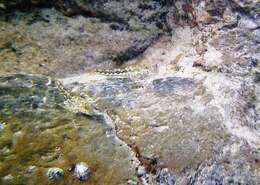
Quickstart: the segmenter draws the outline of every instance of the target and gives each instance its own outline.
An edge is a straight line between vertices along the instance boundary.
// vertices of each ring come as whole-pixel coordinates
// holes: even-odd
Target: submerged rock
[[[156,181],[158,184],[159,185],[174,185],[175,183],[174,177],[171,175],[169,169],[165,168],[158,170],[155,177]]]
[[[5,126],[3,122],[2,124],[0,121],[0,131],[4,129]]]
[[[137,176],[140,177],[144,176],[146,173],[145,167],[143,166],[139,166],[137,169]]]
[[[29,13],[21,12],[14,12],[11,16],[6,15],[0,16],[0,28],[2,29],[0,35],[0,45],[1,51],[0,60],[3,61],[0,70],[1,73],[13,73],[20,72],[44,74],[59,77],[65,77],[71,74],[78,74],[97,69],[111,68],[143,53],[158,37],[161,31],[156,27],[153,26],[148,28],[139,22],[133,24],[138,28],[127,29],[120,31],[110,27],[111,23],[95,18],[79,15],[75,17],[68,17],[53,9],[41,9],[34,10]],[[28,36],[28,31],[31,34]]]
[[[138,183],[137,182],[132,180],[128,180],[127,183],[127,185],[138,185]]]
[[[2,180],[8,182],[12,181],[14,178],[11,174],[8,175],[3,177]]]
[[[38,167],[34,166],[29,166],[27,169],[27,173],[33,173],[36,169]]]
[[[47,177],[51,180],[58,180],[64,175],[64,171],[62,169],[58,168],[49,168],[46,174]]]
[[[0,184],[5,176],[12,174],[17,184],[46,184],[50,183],[46,177],[27,173],[27,167],[33,164],[37,166],[37,171],[45,173],[39,166],[58,166],[62,169],[76,161],[85,161],[72,166],[72,175],[64,175],[59,183],[75,184],[85,180],[90,184],[148,184],[163,185],[184,184],[193,185],[248,184],[259,185],[259,153],[260,143],[259,128],[259,55],[259,0],[234,0],[198,1],[178,0],[174,1],[162,0],[97,0],[68,0],[50,1],[47,5],[45,0],[34,1],[26,0],[0,1],[0,49],[1,73],[14,73],[18,72],[46,74],[57,77],[71,77],[60,79],[69,91],[64,93],[51,78],[28,75],[17,75],[0,76],[0,121],[8,123],[0,135]],[[20,4],[27,3],[34,8],[29,12],[15,11]],[[55,6],[57,9],[41,8],[37,5]],[[171,33],[171,37],[165,36],[156,39],[162,33]],[[88,113],[81,105],[93,108]],[[134,67],[136,70],[123,70],[124,67]],[[76,15],[72,17],[64,16],[60,11],[67,15]],[[88,164],[92,168],[91,179]],[[110,68],[120,68],[114,72]],[[81,76],[72,76],[81,72]],[[72,94],[75,99],[69,99]],[[184,25],[196,26],[191,28]]]
[[[95,114],[86,116],[83,114],[77,114],[66,109],[64,95],[61,91],[60,86],[54,81],[50,81],[48,77],[16,74],[10,75],[0,76],[0,108],[1,122],[7,123],[0,135],[0,157],[2,160],[0,166],[0,184],[5,184],[2,178],[9,174],[13,175],[15,184],[50,184],[48,178],[53,179],[60,178],[60,183],[67,182],[70,184],[76,184],[75,178],[82,180],[87,180],[91,184],[108,184],[115,185],[125,183],[125,179],[135,179],[135,167],[132,162],[133,159],[128,148],[124,147],[115,138],[112,132],[111,137],[107,137],[107,132],[111,131],[111,128],[105,124],[104,120],[95,119]],[[76,161],[85,161],[90,166],[95,166],[95,174],[94,172],[88,180],[90,170],[85,163],[79,163],[75,169],[75,175],[65,175],[61,178],[62,174],[61,170],[66,168],[72,159]],[[60,169],[54,168],[47,171],[40,166],[58,166]],[[14,133],[23,133],[17,135],[14,142]],[[32,164],[38,167],[36,170],[32,165]],[[112,179],[111,171],[114,173]],[[107,179],[109,175],[111,178]]]
[[[228,166],[229,170],[211,174],[207,179],[201,174],[200,179],[196,180],[196,185],[220,183],[225,184],[221,174],[228,174],[232,171],[239,175],[241,169],[230,162],[234,157],[235,150],[231,150],[231,154],[221,157],[225,147],[229,147],[233,140],[240,141],[247,141],[250,145],[249,152],[241,151],[236,155],[237,165],[245,166],[241,171],[245,172],[244,179],[249,174],[245,182],[251,182],[258,185],[260,181],[253,177],[259,173],[258,163],[252,162],[254,148],[259,148],[258,116],[254,106],[256,96],[253,92],[254,87],[251,80],[251,70],[256,70],[257,63],[250,64],[250,53],[255,53],[259,48],[249,39],[247,30],[241,30],[235,27],[227,27],[218,22],[218,27],[210,24],[208,29],[220,29],[220,31],[201,31],[185,28],[178,29],[172,39],[167,42],[163,39],[146,51],[142,57],[129,62],[126,67],[132,66],[141,70],[145,68],[149,69],[147,75],[139,76],[127,76],[121,77],[101,75],[90,73],[76,77],[64,78],[62,82],[72,89],[88,96],[93,100],[93,104],[99,110],[108,114],[116,124],[117,134],[132,147],[141,161],[150,169],[155,166],[167,168],[157,172],[157,179],[158,183],[184,184],[189,181],[190,174],[195,173],[195,177],[200,172],[199,165],[212,159],[217,159],[221,170]],[[211,70],[201,70],[191,65],[200,58],[204,61],[204,65]],[[160,165],[152,165],[148,160],[141,160],[146,156],[152,156],[157,154]],[[225,12],[226,7],[222,6],[219,12],[210,11],[214,17]],[[204,48],[199,51],[195,52],[196,42],[202,43]],[[244,48],[248,53],[242,54],[240,42],[247,44]],[[229,53],[228,45],[231,49],[235,46],[239,52]],[[216,39],[217,43],[212,43],[211,39]],[[236,34],[241,34],[240,38],[236,38]],[[143,88],[136,88],[137,84]],[[249,56],[243,59],[244,54]],[[244,31],[247,34],[242,37]]]
[[[86,163],[82,162],[81,162],[77,164],[72,168],[74,169],[71,169],[73,173],[73,176],[79,180],[81,181],[85,181],[88,180],[89,176],[90,178],[91,173],[90,169],[87,165]]]
[[[154,91],[159,93],[164,94],[174,93],[178,88],[189,87],[193,85],[194,85],[194,81],[193,81],[190,79],[181,78],[177,77],[166,77],[168,78],[157,79],[152,82],[153,84]]]

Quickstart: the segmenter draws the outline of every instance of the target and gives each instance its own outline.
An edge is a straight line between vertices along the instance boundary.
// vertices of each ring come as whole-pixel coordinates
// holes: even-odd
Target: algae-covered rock
[[[56,181],[57,184],[132,184],[175,185],[242,184],[259,185],[260,163],[259,84],[259,0],[217,0],[213,1],[201,0],[142,0],[87,0],[29,1],[0,1],[0,144],[0,184],[46,184],[55,183],[46,176],[47,169],[54,169],[53,178],[57,175],[58,168],[64,171],[63,177]],[[9,74],[18,72],[40,74],[60,78],[61,83],[49,77],[20,74]]]
[[[111,128],[103,122],[97,120],[93,117],[82,114],[75,114],[65,109],[64,102],[65,98],[58,87],[57,82],[46,77],[17,74],[19,75],[0,76],[0,121],[6,124],[0,134],[0,175],[3,183],[4,176],[12,174],[13,178],[10,184],[49,184],[49,180],[45,173],[49,168],[56,167],[62,169],[66,169],[72,163],[86,162],[93,171],[92,175],[88,179],[87,184],[119,184],[126,183],[128,179],[135,179],[135,172],[131,154],[127,147],[118,142],[116,138],[111,133]],[[76,183],[73,176],[70,172],[64,171],[64,176],[57,181],[62,184],[67,183],[71,184]],[[85,167],[77,171],[77,176],[82,179],[86,179],[86,174]],[[49,174],[50,178],[55,178],[59,176],[56,172],[52,173],[53,169]],[[35,165],[35,168],[28,173],[28,168]]]

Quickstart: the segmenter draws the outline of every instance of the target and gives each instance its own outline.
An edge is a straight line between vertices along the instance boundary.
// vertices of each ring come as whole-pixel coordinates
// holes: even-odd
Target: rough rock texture
[[[46,171],[46,176],[51,180],[59,180],[64,174],[63,170],[59,168],[49,168],[47,172]]]
[[[64,83],[74,91],[87,94],[93,101],[95,106],[101,111],[107,112],[116,124],[117,133],[120,138],[126,142],[138,153],[139,159],[151,173],[162,166],[169,168],[176,175],[176,184],[226,184],[231,183],[240,184],[258,184],[259,170],[259,125],[257,91],[257,85],[254,81],[258,72],[259,54],[259,43],[251,34],[259,30],[257,19],[242,14],[227,3],[223,2],[221,13],[214,13],[207,9],[209,5],[201,1],[196,10],[207,10],[208,19],[200,19],[200,30],[187,28],[178,28],[174,30],[172,39],[162,38],[152,47],[145,52],[142,57],[128,62],[125,66],[133,66],[141,70],[139,75],[121,75],[107,76],[96,74],[88,74],[64,79]],[[153,157],[157,159],[156,165],[152,161]],[[96,77],[87,77],[92,75]],[[248,148],[249,152],[245,152]]]
[[[131,58],[143,52],[158,36],[158,32],[157,28],[152,29],[148,29],[141,27],[130,31],[116,22],[104,23],[95,18],[87,18],[80,16],[73,18],[66,17],[53,9],[36,10],[29,14],[25,13],[15,13],[16,19],[5,17],[1,17],[0,47],[2,66],[0,70],[5,73],[23,72],[34,73],[38,73],[61,77],[71,74],[83,73],[88,70],[92,70],[95,68],[110,68],[114,66],[123,59]]]
[[[90,168],[88,167],[86,163],[82,162],[80,163],[75,165],[74,170],[73,168],[73,173],[74,177],[81,181],[85,181],[89,179],[91,172]]]
[[[45,175],[46,171],[53,166],[58,167],[64,170],[64,177],[59,179],[59,183],[64,184],[65,182],[70,184],[74,182],[74,177],[66,170],[70,164],[82,161],[86,162],[94,172],[88,180],[88,184],[123,184],[127,178],[135,179],[135,166],[134,164],[135,160],[125,145],[119,142],[113,135],[109,135],[112,129],[103,123],[101,119],[97,120],[94,116],[87,116],[83,114],[75,114],[65,109],[64,101],[65,97],[59,92],[56,82],[44,77],[40,77],[23,75],[0,76],[0,109],[1,121],[7,124],[0,132],[0,171],[1,177],[0,182],[4,183],[4,177],[10,174],[14,177],[10,180],[10,184],[50,184],[49,180]],[[37,168],[29,173],[27,168],[33,165]],[[115,172],[118,176],[112,176]]]
[[[34,176],[24,175],[30,165],[34,165],[37,169],[32,173],[40,173],[47,168],[55,166],[65,168],[83,161],[91,168],[91,175],[85,184],[115,184],[196,185],[245,184],[256,185],[260,184],[260,123],[259,119],[260,101],[259,75],[260,45],[259,33],[260,23],[260,5],[258,0],[242,1],[238,0],[166,1],[147,0],[143,1],[118,1],[114,0],[96,1],[71,0],[51,2],[48,6],[53,6],[58,10],[47,8],[33,8],[29,13],[13,11],[16,5],[3,4],[9,12],[1,18],[0,33],[1,73],[38,73],[58,77],[61,83],[46,77],[23,75],[9,75],[0,77],[0,115],[1,131],[0,140],[1,152],[0,170],[3,183],[10,174],[8,181],[27,182],[49,182],[44,175]],[[65,172],[62,184],[67,180],[73,184],[77,183],[70,172]],[[32,144],[19,149],[19,142]],[[74,17],[66,17],[58,11],[66,14]],[[29,136],[37,139],[28,140]],[[40,145],[35,144],[40,141]]]

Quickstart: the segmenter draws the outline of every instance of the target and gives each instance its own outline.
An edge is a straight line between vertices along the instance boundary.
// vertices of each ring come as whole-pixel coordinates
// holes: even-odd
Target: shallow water
[[[54,166],[62,168],[65,172],[65,177],[57,184],[76,184],[78,183],[67,170],[70,165],[83,161],[89,165],[92,173],[91,178],[84,184],[119,184],[124,182],[128,179],[134,179],[134,167],[131,161],[131,156],[126,147],[121,144],[112,136],[108,137],[107,134],[111,129],[104,123],[84,114],[78,115],[69,111],[64,108],[64,98],[55,85],[55,80],[48,84],[49,78],[25,75],[14,75],[10,76],[5,76],[0,78],[0,85],[1,91],[0,100],[1,120],[2,126],[0,139],[1,157],[0,170],[1,178],[10,174],[15,178],[9,184],[50,184],[45,175],[47,169]],[[27,170],[31,166],[35,166],[34,171]],[[115,172],[118,176],[112,176]],[[1,181],[5,184],[8,182]]]
[[[58,8],[33,8],[26,12],[16,11],[0,16],[0,184],[86,184],[109,185],[130,184],[130,179],[134,184],[153,185],[165,185],[246,184],[255,185],[259,184],[260,168],[260,139],[258,87],[257,77],[259,66],[254,58],[259,45],[249,36],[251,32],[242,27],[235,27],[229,16],[237,17],[237,12],[226,11],[221,19],[210,24],[204,24],[200,29],[187,26],[174,25],[172,32],[161,35],[168,28],[157,26],[168,8],[162,7],[161,1],[145,1],[140,6],[140,1],[117,1],[112,0],[99,6],[92,7],[98,14],[65,16]],[[91,171],[90,178],[81,183],[68,169],[80,161],[86,163]],[[54,167],[62,168],[65,175],[56,181],[49,180],[46,174],[47,170]],[[109,19],[104,19],[105,14]]]

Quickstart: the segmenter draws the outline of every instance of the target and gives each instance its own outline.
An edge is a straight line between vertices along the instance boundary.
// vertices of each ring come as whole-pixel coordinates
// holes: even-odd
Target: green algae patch
[[[65,108],[63,95],[56,86],[56,83],[45,77],[38,77],[26,75],[10,75],[0,77],[0,89],[4,90],[0,94],[0,122],[4,124],[0,131],[0,176],[2,184],[110,184],[123,184],[129,179],[134,179],[134,168],[131,162],[131,157],[128,150],[123,146],[117,142],[114,136],[107,137],[107,133],[111,130],[106,124],[96,120],[90,116],[86,116],[83,114],[78,114],[71,112]],[[87,163],[91,170],[91,176],[86,182],[81,183],[67,170],[70,166],[79,162],[83,162]],[[46,175],[47,170],[52,167],[58,167],[64,170],[64,176],[59,180],[54,182],[49,180]],[[4,178],[11,175],[12,179]]]

